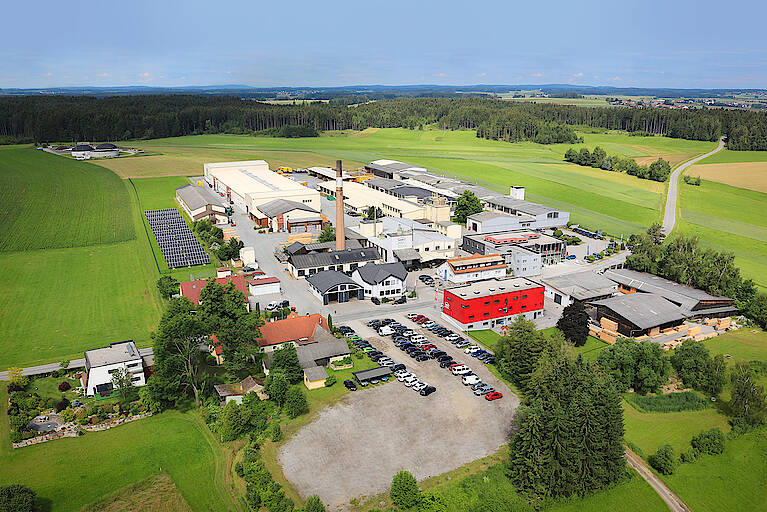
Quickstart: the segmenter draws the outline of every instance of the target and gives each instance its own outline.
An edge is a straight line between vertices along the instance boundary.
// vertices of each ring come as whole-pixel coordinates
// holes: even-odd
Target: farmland
[[[178,490],[194,510],[226,511],[239,509],[229,492],[225,474],[227,452],[210,433],[196,412],[183,413],[172,411],[101,432],[93,432],[77,438],[69,438],[12,451],[9,444],[6,387],[1,385],[0,393],[0,482],[12,481],[30,486],[50,507],[51,512],[75,511],[105,496],[157,473],[164,472],[170,476]]]
[[[22,147],[3,147],[0,152],[0,252],[69,247],[80,247],[98,244],[121,242],[135,239],[135,234],[127,191],[122,181],[112,173],[106,173],[99,167],[92,164],[75,161]]]
[[[542,145],[528,142],[512,144],[476,138],[474,130],[449,131],[433,130],[381,129],[376,131],[328,133],[316,138],[288,139],[231,135],[205,135],[131,142],[153,155],[99,162],[123,176],[200,175],[203,162],[237,159],[266,159],[272,166],[283,165],[298,167],[313,165],[332,165],[337,158],[343,159],[347,168],[360,167],[363,163],[382,158],[398,159],[470,181],[504,193],[510,184],[525,185],[529,199],[572,211],[572,221],[619,235],[637,232],[659,219],[666,185],[621,174],[577,166],[563,161],[563,156],[570,144]],[[655,137],[632,137],[622,133],[593,130],[600,133],[581,133],[586,147],[602,146],[609,154],[619,154],[636,158],[674,155],[684,159],[711,149],[714,143]]]

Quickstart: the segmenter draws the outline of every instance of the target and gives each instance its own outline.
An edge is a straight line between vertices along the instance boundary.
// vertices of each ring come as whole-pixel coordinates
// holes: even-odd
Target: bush
[[[409,471],[399,471],[393,478],[390,491],[390,495],[393,503],[402,508],[411,508],[417,505],[420,500],[420,490],[414,476]]]
[[[723,454],[725,447],[725,434],[718,428],[713,428],[707,431],[702,431],[691,439],[691,445],[696,454],[706,453],[704,454],[714,455]]]
[[[331,375],[327,377],[324,383],[325,387],[330,387],[336,384],[337,380],[335,376],[333,375]]]
[[[234,467],[235,472],[238,476],[243,477],[244,475],[244,471],[242,462],[237,462]]]
[[[307,500],[304,508],[305,512],[326,512],[325,506],[321,500],[318,495],[311,495]]]
[[[309,411],[308,403],[305,395],[302,390],[296,387],[292,387],[287,390],[285,401],[285,408],[290,418],[295,418]]]
[[[60,410],[60,415],[63,421],[66,423],[73,421],[74,417],[74,413],[72,409],[71,408],[67,408],[61,411]]]
[[[63,398],[58,402],[57,402],[55,407],[57,412],[59,413],[66,409],[70,406],[70,402],[67,398]]]
[[[69,391],[67,390],[71,389],[71,386],[68,381],[62,381],[58,386],[58,390],[62,392]]]
[[[282,432],[279,423],[273,422],[270,427],[270,438],[272,442],[279,442],[282,437]]]
[[[693,463],[697,459],[697,455],[694,449],[690,449],[680,454],[680,463]]]
[[[650,395],[644,396],[633,393],[625,394],[626,400],[638,408],[648,412],[676,412],[690,410],[700,410],[709,407],[709,402],[698,395],[697,393],[688,391],[680,393],[671,393],[663,395],[652,396]]]
[[[648,460],[649,464],[660,473],[664,475],[669,475],[673,474],[675,467],[675,456],[673,447],[667,444],[660,447],[655,454],[651,455]]]

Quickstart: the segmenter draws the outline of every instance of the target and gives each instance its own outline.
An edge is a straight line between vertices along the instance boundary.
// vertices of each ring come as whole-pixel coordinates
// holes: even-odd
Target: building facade
[[[132,386],[142,386],[146,383],[143,360],[134,342],[131,340],[112,343],[107,347],[85,351],[86,375],[83,385],[86,396],[107,395],[113,391],[113,377],[116,372],[128,370]]]
[[[509,253],[513,252],[513,248],[518,247],[540,255],[542,265],[556,264],[564,260],[566,255],[566,242],[539,232],[526,230],[510,231],[481,234],[468,234],[463,236],[462,250],[474,254],[486,254],[499,253],[507,259],[507,263],[512,261],[513,255],[505,256]]]
[[[520,315],[529,319],[536,319],[543,313],[544,303],[544,286],[525,278],[512,278],[510,279],[497,279],[472,283],[461,287],[448,288],[444,292],[442,316],[462,330],[488,329],[507,324]]]
[[[448,260],[439,267],[437,271],[439,278],[446,282],[453,283],[459,283],[501,278],[505,277],[507,273],[507,265],[504,261],[503,257],[498,254],[490,255],[476,255]]]
[[[370,263],[356,269],[350,278],[363,287],[365,299],[375,297],[380,299],[387,298],[394,298],[403,295],[406,291],[406,287],[407,271],[401,262],[394,263],[378,264]]]

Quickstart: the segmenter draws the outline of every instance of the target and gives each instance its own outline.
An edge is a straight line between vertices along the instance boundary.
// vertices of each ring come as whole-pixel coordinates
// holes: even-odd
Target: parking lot
[[[507,441],[512,417],[519,403],[519,399],[480,362],[439,337],[414,324],[402,314],[389,314],[392,318],[426,337],[458,362],[466,363],[484,381],[503,393],[503,398],[490,402],[476,395],[455,376],[432,360],[417,362],[395,347],[390,337],[380,337],[364,324],[367,319],[347,322],[361,337],[370,341],[374,347],[397,361],[405,364],[420,380],[436,387],[438,391],[426,397],[397,381],[347,394],[341,402],[320,412],[313,422],[299,430],[279,451],[278,458],[285,475],[303,497],[317,493],[332,510],[346,509],[350,499],[363,495],[367,496],[387,491],[394,473],[403,469],[411,471],[419,480],[444,473],[478,458],[491,454]],[[434,314],[427,315],[443,324]]]

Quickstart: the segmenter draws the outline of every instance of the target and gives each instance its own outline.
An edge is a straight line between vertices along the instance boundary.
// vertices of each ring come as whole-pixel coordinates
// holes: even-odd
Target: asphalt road
[[[647,466],[642,459],[631,450],[627,449],[626,454],[628,464],[638,472],[642,478],[646,480],[667,505],[671,512],[691,512],[684,502],[672,491],[666,486],[664,482],[653,473]]]
[[[699,156],[682,164],[673,171],[670,177],[669,185],[662,227],[663,231],[666,235],[670,234],[674,228],[676,211],[678,178],[683,171],[692,165],[720,151],[724,148],[724,137],[719,142],[717,148],[710,152]]]

